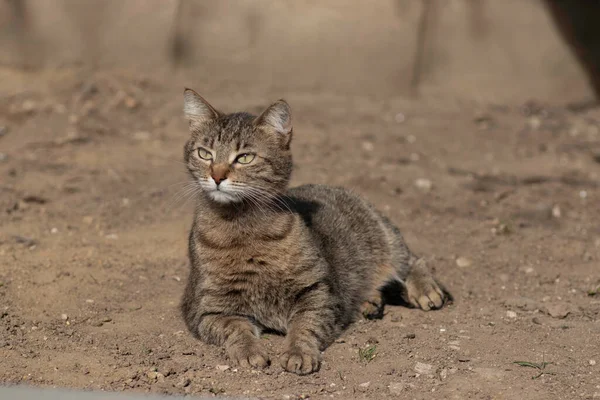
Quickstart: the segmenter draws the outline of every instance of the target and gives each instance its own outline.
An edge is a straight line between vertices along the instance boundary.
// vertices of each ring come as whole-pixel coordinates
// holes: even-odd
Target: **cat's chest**
[[[240,315],[248,315],[265,327],[281,331],[285,331],[289,314],[293,306],[295,297],[314,275],[309,272],[302,254],[297,248],[278,249],[271,246],[253,246],[233,251],[223,251],[218,254],[204,253],[203,258],[203,305],[209,310],[218,310]]]

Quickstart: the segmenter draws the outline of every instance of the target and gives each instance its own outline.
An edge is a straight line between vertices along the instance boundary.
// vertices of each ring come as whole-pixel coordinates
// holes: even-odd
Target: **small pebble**
[[[53,228],[52,228],[50,232],[53,234],[54,234],[58,233],[58,229],[55,227]]]
[[[63,321],[67,321],[69,319],[68,315],[63,313],[62,315],[61,313],[61,318]]]
[[[420,189],[424,191],[429,191],[432,189],[433,185],[432,181],[428,179],[422,178],[420,178],[415,181],[415,186]]]
[[[590,360],[589,361],[589,365],[592,366],[596,365],[596,360],[592,359]]]
[[[186,377],[184,377],[178,381],[176,385],[176,387],[180,388],[184,388],[190,385],[192,380]]]
[[[558,205],[554,205],[552,209],[552,216],[555,218],[560,218],[562,214],[561,211],[560,207]]]
[[[362,143],[362,147],[364,151],[370,152],[374,150],[374,145],[372,142],[366,141]]]
[[[456,260],[456,265],[460,268],[466,268],[471,266],[472,265],[472,261],[469,259],[465,257],[458,257]]]
[[[509,310],[509,311],[506,312],[507,317],[513,319],[517,318],[517,313],[514,311]]]
[[[104,237],[107,239],[112,240],[116,240],[118,239],[118,235],[116,234],[109,234]]]
[[[433,370],[433,366],[429,364],[418,362],[417,362],[414,368],[415,372],[416,372],[423,375],[427,375],[431,374]]]
[[[137,131],[139,132],[135,132],[133,136],[134,139],[140,141],[145,141],[149,139],[150,139],[151,136],[149,132],[145,131]]]
[[[586,190],[582,190],[579,192],[579,196],[582,200],[583,199],[587,198],[588,194]]]
[[[406,120],[406,116],[402,113],[397,113],[395,116],[395,121],[398,123],[402,123]]]
[[[217,369],[219,371],[223,372],[229,370],[231,367],[228,365],[218,365],[214,368]]]

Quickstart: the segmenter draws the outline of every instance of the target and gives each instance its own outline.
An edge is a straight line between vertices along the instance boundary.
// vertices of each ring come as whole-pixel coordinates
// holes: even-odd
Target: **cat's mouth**
[[[221,190],[217,188],[217,189],[208,192],[209,197],[214,201],[220,203],[225,203],[238,202],[240,199],[236,196],[223,190]]]
[[[226,204],[227,203],[238,202],[242,199],[237,195],[231,191],[227,181],[222,182],[218,185],[213,181],[206,181],[200,183],[204,191],[210,199],[218,203]]]

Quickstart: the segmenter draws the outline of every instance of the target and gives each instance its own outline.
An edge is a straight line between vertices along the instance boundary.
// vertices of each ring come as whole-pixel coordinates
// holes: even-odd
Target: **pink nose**
[[[219,183],[227,178],[223,175],[221,175],[213,174],[212,177],[215,182],[218,186]]]

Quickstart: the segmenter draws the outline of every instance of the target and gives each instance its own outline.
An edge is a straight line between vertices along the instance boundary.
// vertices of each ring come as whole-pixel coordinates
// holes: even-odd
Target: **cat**
[[[184,321],[193,335],[207,343],[223,346],[232,362],[244,367],[265,368],[271,363],[259,336],[262,329],[286,334],[280,364],[287,371],[303,375],[318,371],[322,353],[361,312],[366,318],[383,317],[382,289],[394,283],[403,285],[402,295],[410,305],[426,310],[441,308],[448,295],[433,277],[422,258],[418,258],[409,250],[397,228],[367,202],[346,189],[321,185],[306,185],[288,189],[292,166],[292,118],[290,106],[282,99],[274,103],[258,116],[243,112],[225,114],[218,111],[192,89],[184,91],[184,113],[189,122],[191,135],[184,148],[184,160],[190,175],[198,190],[195,214],[189,237],[189,255],[191,268],[181,305]]]

